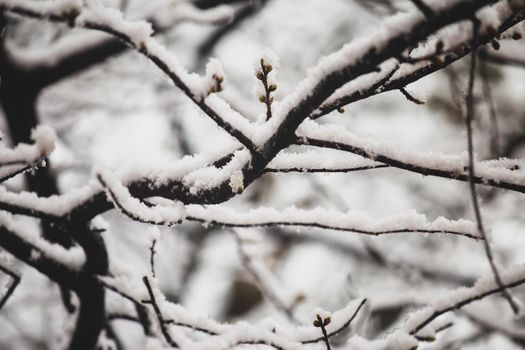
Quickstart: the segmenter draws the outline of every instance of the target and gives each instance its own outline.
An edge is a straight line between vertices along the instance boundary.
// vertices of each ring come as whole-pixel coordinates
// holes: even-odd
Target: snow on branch
[[[150,23],[142,20],[136,21],[131,21],[124,19],[123,15],[119,10],[102,6],[98,4],[91,4],[82,8],[80,1],[68,1],[68,0],[38,3],[25,1],[0,0],[0,8],[19,15],[40,18],[46,18],[54,21],[67,22],[71,25],[95,30],[107,33],[123,41],[141,53],[166,74],[168,78],[192,100],[208,116],[218,125],[248,149],[254,155],[258,154],[257,148],[253,141],[245,134],[250,133],[250,123],[239,114],[231,113],[224,106],[219,110],[215,109],[205,101],[213,87],[209,83],[209,79],[205,79],[194,73],[188,73],[178,60],[177,56],[152,37],[153,29]],[[228,116],[222,116],[225,111]]]
[[[106,192],[108,197],[120,212],[131,219],[139,222],[156,225],[174,226],[179,224],[182,220],[184,216],[184,209],[181,203],[174,202],[173,205],[168,207],[157,205],[150,207],[145,204],[130,194],[128,188],[123,185],[116,177],[107,170],[98,170],[96,177]]]
[[[426,217],[413,211],[403,214],[390,215],[377,219],[371,218],[367,213],[350,211],[346,213],[320,208],[309,210],[304,210],[291,207],[281,210],[269,208],[260,208],[245,212],[239,212],[233,209],[219,205],[202,206],[198,205],[187,205],[186,210],[186,220],[200,222],[206,225],[217,225],[229,227],[254,227],[277,226],[293,226],[312,227],[340,231],[346,231],[375,236],[399,233],[439,233],[457,235],[475,239],[480,239],[474,223],[466,220],[453,221],[441,217],[433,221],[428,221]]]
[[[367,98],[373,95],[401,88],[447,66],[468,54],[471,50],[472,34],[470,30],[461,30],[464,25],[460,23],[444,29],[429,38],[427,42],[422,43],[413,51],[418,59],[412,59],[413,63],[404,63],[397,65],[391,61],[387,61],[380,66],[381,72],[372,73],[349,82],[339,89],[309,116],[313,119],[317,119],[350,103]],[[504,32],[525,19],[525,8],[512,10],[507,1],[500,1],[493,6],[485,9],[478,16],[480,22],[484,24],[485,28],[491,28],[480,32],[476,39],[478,45],[484,45],[499,37]],[[510,36],[517,40],[522,36]]]
[[[465,287],[453,290],[440,297],[422,309],[411,314],[405,323],[404,329],[414,335],[420,335],[431,336],[435,332],[430,325],[435,319],[444,314],[454,310],[459,309],[466,305],[482,299],[490,295],[501,292],[502,288],[498,286],[492,273],[481,278],[471,287],[467,288]],[[521,285],[525,283],[525,265],[517,265],[501,273],[501,278],[505,288],[512,288]]]
[[[436,176],[464,181],[468,181],[468,154],[465,153],[461,156],[448,155],[437,152],[424,152],[402,149],[398,146],[372,138],[359,136],[348,131],[339,126],[327,124],[322,125],[310,120],[306,120],[297,131],[298,138],[297,143],[301,144],[340,150],[350,152],[381,163],[397,168],[426,175]],[[525,174],[521,167],[506,168],[507,161],[500,162],[494,161],[476,163],[476,173],[475,182],[496,187],[504,188],[525,193]]]
[[[348,172],[384,168],[389,166],[360,156],[347,153],[341,153],[336,156],[325,152],[312,149],[301,153],[291,153],[280,152],[268,165],[263,171],[273,173],[304,172],[314,173],[319,172],[328,172],[332,173],[343,172]]]
[[[0,148],[0,183],[20,173],[36,167],[45,162],[45,158],[55,149],[56,136],[55,132],[49,128],[44,126],[40,126],[33,130],[31,137],[34,142],[32,145],[26,144],[19,144],[14,149]]]
[[[86,260],[85,252],[78,246],[67,249],[58,244],[51,243],[45,239],[40,235],[36,226],[31,226],[24,222],[15,221],[10,214],[4,212],[0,212],[0,226],[14,235],[31,249],[30,260],[36,263],[42,258],[53,261],[74,271],[80,271]],[[0,237],[0,245],[2,245],[2,240]],[[9,239],[7,236],[3,239]],[[5,232],[1,234],[6,235]]]

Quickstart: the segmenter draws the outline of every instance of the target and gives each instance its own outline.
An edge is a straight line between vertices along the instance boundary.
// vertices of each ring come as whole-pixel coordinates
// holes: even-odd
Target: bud
[[[325,318],[323,322],[324,326],[326,326],[330,324],[331,322],[331,317],[326,317],[328,318]]]
[[[264,95],[260,95],[259,97],[259,101],[262,103],[266,103],[266,97]]]
[[[341,114],[345,112],[345,109],[343,107],[339,107],[338,109],[337,107],[337,112],[341,113]]]
[[[262,80],[264,79],[264,75],[261,71],[257,71],[256,75],[257,79]]]
[[[269,91],[273,92],[273,91],[277,90],[277,85],[275,84],[271,84],[269,87]]]
[[[520,40],[522,37],[521,33],[517,32],[514,32],[512,35],[512,39],[515,40]]]
[[[500,44],[497,40],[493,40],[491,43],[492,46],[494,50],[499,50],[500,48]]]

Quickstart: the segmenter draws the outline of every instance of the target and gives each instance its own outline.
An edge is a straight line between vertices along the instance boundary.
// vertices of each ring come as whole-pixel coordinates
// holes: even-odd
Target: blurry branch
[[[503,323],[499,320],[490,319],[477,313],[466,311],[465,310],[461,313],[464,315],[476,325],[484,332],[496,332],[503,335],[512,341],[521,346],[525,346],[525,333],[522,328],[517,328],[511,325]]]
[[[0,8],[12,13],[23,16],[50,20],[56,22],[64,22],[74,26],[95,30],[109,34],[135,49],[157,66],[166,76],[208,116],[219,126],[240,142],[254,155],[258,154],[256,146],[244,133],[223,117],[205,102],[205,97],[198,91],[193,90],[182,75],[188,75],[183,68],[179,66],[175,57],[163,46],[150,36],[151,27],[144,22],[130,22],[123,19],[111,22],[104,19],[104,15],[92,16],[86,15],[84,19],[82,12],[87,10],[82,8],[65,11],[44,7],[40,8],[33,3],[26,3],[18,5],[13,5],[7,1],[0,1]],[[137,41],[137,31],[140,35]],[[98,11],[109,11],[106,9]]]
[[[499,125],[498,121],[498,117],[496,111],[495,101],[494,101],[487,70],[486,64],[482,61],[480,64],[480,72],[482,80],[484,100],[488,106],[489,110],[490,124],[490,157],[496,159],[501,156],[501,146]],[[478,53],[479,56],[479,50]]]
[[[411,1],[428,19],[432,19],[435,15],[433,10],[423,1],[425,0],[411,0]]]
[[[251,0],[247,1],[241,1],[247,3],[237,10],[232,20],[228,23],[215,30],[209,38],[199,45],[198,53],[201,58],[208,57],[211,53],[219,41],[230,33],[237,29],[248,19],[259,12],[264,6],[268,4],[270,0]],[[196,6],[199,6],[199,2],[197,2]],[[202,7],[204,4],[204,0],[203,2]]]
[[[487,62],[496,64],[507,65],[525,68],[525,59],[518,57],[512,57],[508,56],[498,53],[491,52],[486,49],[481,50],[480,48],[479,53],[479,58]]]
[[[1,297],[0,302],[0,311],[10,297],[20,282],[21,278],[19,273],[5,266],[0,262],[0,271],[6,274],[10,277],[10,281],[8,282],[5,294]]]
[[[525,278],[522,271],[516,274],[510,273],[506,277],[502,288],[495,283],[489,282],[486,277],[483,281],[479,281],[472,287],[467,289],[451,292],[442,299],[447,302],[438,302],[434,305],[432,303],[419,311],[415,311],[413,320],[409,317],[406,326],[410,328],[410,334],[415,335],[425,327],[440,316],[454,310],[459,309],[468,304],[481,300],[490,295],[502,292],[505,289],[517,287],[525,283]]]
[[[479,28],[479,24],[475,18],[473,20],[473,29],[474,35],[473,40],[469,72],[468,89],[466,99],[466,121],[468,152],[468,160],[469,164],[468,169],[468,179],[472,203],[479,233],[483,239],[484,249],[496,282],[515,314],[519,314],[519,306],[512,296],[504,286],[500,274],[496,265],[490,245],[485,230],[477,196],[476,185],[474,180],[475,176],[475,168],[472,124],[474,117],[474,99],[473,92],[475,80],[476,64],[477,53],[476,38]]]
[[[291,321],[298,324],[300,323],[294,315],[294,307],[297,306],[297,302],[290,303],[285,300],[280,292],[283,288],[283,287],[267,267],[260,261],[255,261],[255,257],[252,257],[246,250],[243,239],[237,230],[231,230],[235,242],[237,247],[238,254],[245,269],[257,283],[268,300],[277,310],[281,312]]]

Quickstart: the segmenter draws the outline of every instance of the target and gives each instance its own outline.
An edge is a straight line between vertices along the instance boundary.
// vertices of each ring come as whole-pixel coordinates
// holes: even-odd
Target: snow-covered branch
[[[468,181],[468,157],[466,153],[461,156],[448,155],[437,152],[420,152],[411,150],[401,149],[397,146],[371,138],[359,136],[334,125],[321,125],[311,121],[305,121],[298,131],[297,143],[301,144],[350,152],[375,161],[386,164],[392,167],[416,173],[463,181]],[[474,179],[475,183],[512,190],[525,193],[525,175],[519,167],[507,167],[508,161],[488,161],[476,163],[476,175]]]
[[[438,233],[462,236],[475,239],[479,239],[474,223],[465,220],[453,221],[441,217],[433,221],[428,221],[424,215],[411,212],[383,217],[379,219],[375,219],[362,212],[341,212],[319,208],[310,210],[303,210],[292,207],[281,210],[277,210],[269,208],[260,208],[245,212],[240,212],[222,205],[206,206],[191,205],[186,207],[186,220],[200,222],[206,225],[218,225],[228,227],[248,227],[287,226],[310,227],[341,231],[353,232],[366,235],[376,236],[400,233]]]

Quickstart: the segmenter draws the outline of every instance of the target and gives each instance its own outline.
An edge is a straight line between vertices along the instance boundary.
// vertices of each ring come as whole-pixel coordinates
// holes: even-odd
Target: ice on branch
[[[337,211],[320,208],[309,210],[304,210],[291,207],[281,210],[269,208],[259,208],[244,212],[239,212],[234,209],[220,205],[201,206],[197,205],[188,205],[186,214],[188,220],[201,222],[205,224],[213,224],[236,227],[275,226],[295,226],[314,227],[342,231],[355,232],[370,235],[376,235],[411,232],[436,233],[446,233],[479,239],[475,223],[463,219],[455,221],[440,217],[433,221],[429,221],[424,215],[412,211],[402,214],[397,214],[383,217],[378,219],[370,217],[367,213],[351,211],[345,213]]]
[[[157,225],[162,225],[171,226],[179,224],[184,217],[184,208],[181,202],[172,202],[172,206],[163,206],[157,205],[150,207],[131,195],[129,191],[109,170],[103,169],[98,169],[96,176],[106,193],[108,197],[123,214],[136,221]]]

